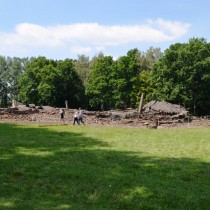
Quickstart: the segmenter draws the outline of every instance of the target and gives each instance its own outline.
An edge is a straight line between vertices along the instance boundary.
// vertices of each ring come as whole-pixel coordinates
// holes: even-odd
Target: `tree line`
[[[112,56],[106,56],[102,53],[98,54],[91,59],[84,55],[79,55],[77,59],[53,60],[42,56],[29,58],[13,58],[0,56],[0,106],[5,107],[11,104],[11,100],[14,99],[25,104],[48,105],[56,107],[63,107],[67,99],[70,108],[82,107],[87,109],[98,110],[106,110],[118,108],[137,108],[139,104],[139,100],[142,93],[146,95],[146,101],[155,100],[163,100],[185,106],[191,112],[195,114],[210,114],[210,96],[209,92],[210,86],[210,44],[203,38],[192,38],[186,43],[176,43],[170,46],[164,53],[158,48],[149,48],[146,52],[142,52],[136,48],[128,51],[126,55],[120,57],[115,61]]]

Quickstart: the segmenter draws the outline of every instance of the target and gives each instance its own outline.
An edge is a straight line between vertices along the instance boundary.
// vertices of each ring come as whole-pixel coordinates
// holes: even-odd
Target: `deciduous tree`
[[[210,113],[210,97],[209,93],[210,85],[210,45],[205,39],[201,38],[191,38],[188,43],[179,44],[179,43],[171,45],[166,51],[164,56],[154,65],[152,72],[152,80],[154,91],[151,95],[153,99],[166,100],[170,102],[175,103],[181,104],[185,106],[191,110],[191,112],[195,112],[199,114]]]

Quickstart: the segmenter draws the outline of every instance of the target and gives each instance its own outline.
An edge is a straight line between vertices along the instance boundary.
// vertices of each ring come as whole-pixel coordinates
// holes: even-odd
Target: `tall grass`
[[[150,129],[124,128],[77,126],[48,126],[28,125],[0,124],[0,209],[11,210],[111,210],[119,209],[138,210],[210,210],[210,132],[209,128],[201,129],[160,129],[156,130]]]

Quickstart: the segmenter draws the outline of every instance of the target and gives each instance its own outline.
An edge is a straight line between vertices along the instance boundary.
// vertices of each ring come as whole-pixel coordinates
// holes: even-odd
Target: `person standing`
[[[80,107],[79,109],[79,117],[78,118],[79,122],[83,123],[84,124],[85,124],[83,120],[83,111]]]
[[[73,124],[74,126],[76,121],[78,125],[80,125],[79,118],[79,113],[76,109],[73,116],[74,119]]]
[[[65,122],[64,117],[65,113],[64,109],[61,108],[59,112],[60,114],[60,123],[62,120],[64,124]]]

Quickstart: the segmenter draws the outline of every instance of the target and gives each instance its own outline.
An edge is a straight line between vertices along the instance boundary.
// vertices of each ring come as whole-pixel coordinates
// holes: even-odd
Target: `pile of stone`
[[[112,126],[116,125],[142,127],[152,127],[157,128],[158,126],[177,123],[183,123],[190,122],[191,118],[186,109],[179,105],[173,104],[163,101],[152,101],[144,105],[141,113],[135,109],[118,110],[102,111],[90,111],[84,110],[84,119],[86,124],[93,125],[108,125]],[[60,119],[59,108],[52,107],[48,106],[36,106],[33,104],[25,105],[18,103],[12,108],[0,109],[0,121],[11,121],[32,122],[54,124],[58,124]],[[73,120],[74,109],[65,109],[65,124],[72,124]]]
[[[188,122],[189,123],[192,119],[188,111],[183,106],[175,104],[173,104],[163,101],[152,101],[144,105],[142,115],[141,114],[142,119],[151,120],[158,121],[158,125],[163,124],[182,123]]]

